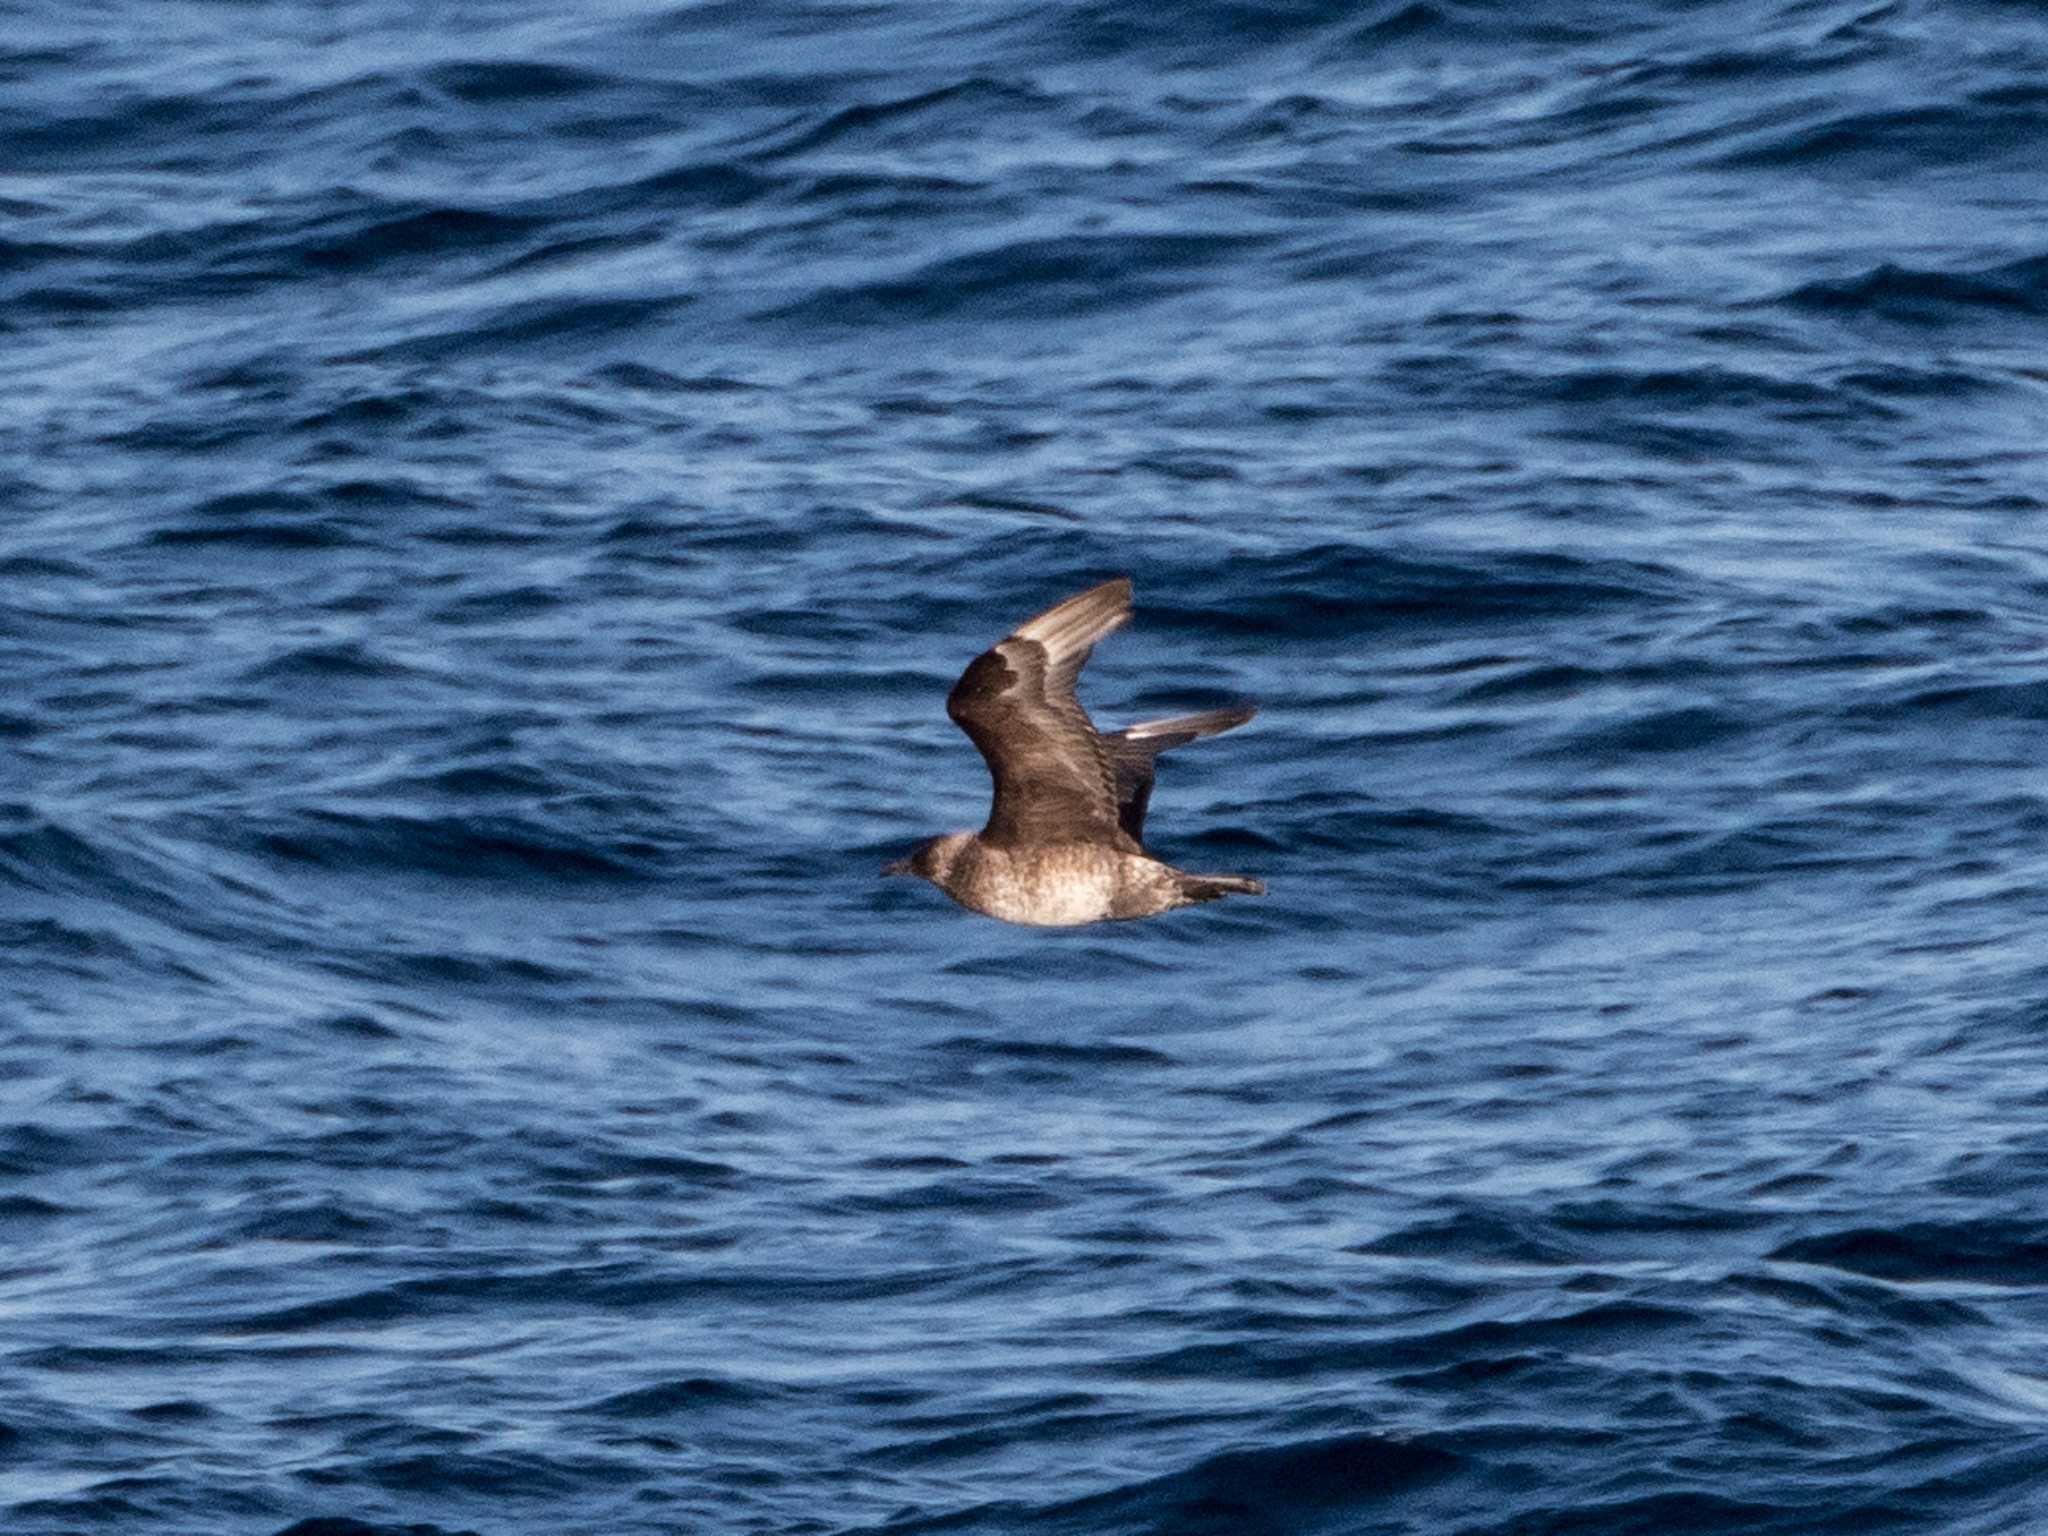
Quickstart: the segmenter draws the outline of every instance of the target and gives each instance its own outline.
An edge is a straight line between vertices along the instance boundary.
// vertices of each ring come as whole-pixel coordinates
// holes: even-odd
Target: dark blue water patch
[[[646,177],[618,185],[600,184],[571,194],[559,205],[567,213],[596,216],[652,206],[734,209],[749,205],[789,186],[787,177],[758,171],[732,160],[715,159],[678,163]]]
[[[466,60],[440,64],[424,72],[424,79],[438,91],[471,103],[492,103],[593,95],[612,95],[623,82],[616,76],[545,61],[511,60]]]
[[[456,404],[435,391],[421,387],[345,393],[339,402],[297,419],[292,425],[299,431],[312,433],[380,427],[416,422],[429,411]]]
[[[1097,1432],[1136,1416],[1103,1411],[1104,1399],[1088,1393],[1064,1392],[1054,1394],[992,1397],[979,1412],[940,1414],[918,1411],[924,1404],[908,1405],[913,1410],[889,1415],[888,1427],[906,1438],[880,1446],[868,1459],[875,1466],[914,1469],[946,1465],[967,1466],[1035,1442],[1051,1442]]]
[[[1217,1456],[1170,1474],[1106,1494],[1034,1506],[994,1506],[939,1520],[892,1521],[873,1530],[1001,1532],[1279,1532],[1352,1529],[1355,1522],[1461,1471],[1461,1458],[1423,1443],[1355,1436]]]
[[[480,953],[454,948],[397,949],[386,947],[353,952],[338,947],[322,966],[338,977],[369,984],[384,983],[403,989],[450,989],[469,991],[545,992],[587,983],[591,972],[581,967],[550,964],[499,953]]]
[[[837,1207],[845,1212],[887,1216],[914,1216],[920,1213],[952,1212],[991,1215],[1058,1210],[1069,1202],[1034,1179],[941,1178],[845,1199]]]
[[[1959,1299],[1920,1295],[1895,1285],[1838,1277],[1811,1284],[1788,1278],[1784,1269],[1775,1269],[1766,1276],[1740,1275],[1731,1278],[1731,1284],[1741,1292],[1807,1312],[1821,1327],[1841,1318],[1857,1317],[1901,1328],[1960,1329],[1987,1325],[1988,1317],[1982,1308]],[[1885,1406],[1902,1409],[1909,1405],[1892,1401]]]
[[[203,1404],[189,1399],[176,1399],[150,1404],[131,1410],[132,1416],[145,1422],[174,1424],[202,1422],[215,1417],[214,1411]]]
[[[0,943],[20,953],[33,953],[56,959],[81,962],[120,961],[135,963],[141,960],[141,954],[111,929],[75,927],[54,919],[44,918],[0,923]]]
[[[572,881],[646,878],[654,872],[662,855],[654,845],[616,841],[607,846],[589,843],[513,817],[448,815],[429,817],[367,816],[338,811],[307,812],[287,823],[245,822],[234,832],[237,844],[270,858],[330,869],[359,871],[374,866],[395,874],[432,874],[478,880],[541,878]]]
[[[79,247],[49,242],[29,242],[10,240],[0,240],[0,275],[11,275],[79,254]]]
[[[586,1412],[603,1418],[671,1421],[729,1409],[754,1408],[769,1410],[788,1401],[790,1394],[771,1386],[711,1377],[693,1377],[663,1382],[617,1394],[587,1406]]]
[[[426,1453],[395,1456],[366,1455],[346,1472],[316,1467],[301,1474],[304,1481],[317,1486],[366,1484],[402,1496],[475,1497],[514,1501],[564,1496],[585,1488],[598,1488],[630,1464],[623,1459],[567,1458],[534,1452],[478,1453],[439,1443]]]
[[[528,585],[510,589],[468,594],[436,610],[433,617],[440,622],[457,626],[490,625],[530,618],[561,609],[567,600],[563,594],[546,587]]]
[[[79,1214],[78,1210],[36,1197],[24,1195],[0,1196],[0,1222],[29,1224]],[[28,1171],[33,1165],[16,1160],[10,1155],[16,1172]]]
[[[562,350],[572,343],[582,346],[601,345],[607,337],[626,333],[659,320],[696,301],[694,294],[675,292],[654,296],[628,295],[515,301],[452,325],[422,331],[365,348],[353,348],[333,354],[330,360],[337,364],[437,362],[509,348],[544,345]]]
[[[92,1146],[80,1137],[53,1131],[32,1123],[17,1123],[0,1130],[0,1173],[16,1178],[88,1167],[95,1160]]]
[[[1190,8],[1187,16],[1172,21],[1127,0],[1099,0],[1031,19],[1040,45],[1071,59],[1145,58],[1167,71],[1201,61],[1220,45],[1255,55],[1269,47],[1310,39],[1342,18],[1342,9],[1318,4],[1242,5],[1205,1]]]
[[[1772,1257],[1835,1268],[1897,1281],[1953,1281],[2030,1286],[2038,1282],[2048,1251],[2048,1233],[2039,1227],[2001,1222],[1921,1223],[1895,1228],[1853,1229],[1799,1239],[1776,1250]]]
[[[907,149],[936,135],[971,136],[981,125],[994,121],[1009,125],[1019,116],[1029,117],[1052,105],[1053,98],[1023,85],[977,76],[898,99],[859,103],[831,113],[818,123],[800,122],[797,127],[748,146],[751,156],[762,159],[795,156],[826,147],[869,152],[888,148]]]
[[[399,679],[412,670],[387,657],[377,655],[358,642],[300,646],[245,671],[237,681],[247,684],[339,683]]]
[[[1853,113],[1827,119],[1720,156],[1716,164],[1729,169],[1798,170],[1831,176],[1893,176],[1938,172],[1956,165],[1979,167],[2023,158],[2048,124],[2039,101],[1977,98],[1957,103]]]
[[[1256,236],[1155,233],[1073,237],[1023,242],[946,258],[896,279],[823,292],[757,318],[813,328],[866,327],[937,321],[1018,321],[1042,323],[1141,306],[1189,290],[1202,269],[1237,256],[1258,243]]]
[[[1991,683],[1926,689],[1896,700],[1867,706],[1865,711],[1882,717],[1959,721],[1982,720],[2037,720],[2048,716],[2048,678],[2036,681]]]
[[[316,1021],[317,1027],[343,1037],[374,1041],[401,1038],[401,1031],[385,1021],[365,1012],[351,1011],[324,1015]]]
[[[1483,703],[1491,700],[1528,698],[1534,700],[1570,698],[1605,681],[1604,675],[1584,667],[1568,665],[1541,665],[1522,668],[1474,683],[1458,696],[1463,703]]]
[[[415,795],[463,801],[474,800],[530,801],[546,796],[563,794],[568,787],[563,779],[539,764],[505,756],[492,760],[454,766],[438,771],[396,776],[378,784],[378,797],[405,798]],[[482,746],[479,751],[491,751],[493,746]]]
[[[244,1240],[318,1244],[345,1243],[366,1243],[398,1236],[393,1224],[380,1215],[367,1214],[336,1203],[320,1202],[272,1208],[245,1220],[235,1228],[235,1236]]]
[[[1357,1252],[1414,1258],[1449,1257],[1493,1263],[1559,1264],[1571,1261],[1570,1248],[1540,1229],[1532,1230],[1513,1217],[1468,1211],[1446,1219],[1424,1222],[1358,1246]]]
[[[1172,1058],[1163,1052],[1140,1046],[1110,1042],[1096,1043],[1020,1040],[991,1040],[959,1035],[937,1043],[933,1049],[969,1057],[984,1057],[1073,1066],[1080,1068],[1172,1065]]]
[[[1380,14],[1343,33],[1331,51],[1339,56],[1359,49],[1375,56],[1384,48],[1409,40],[1445,40],[1449,34],[1459,31],[1462,13],[1443,6],[1420,3],[1380,6]]]
[[[241,104],[214,100],[202,95],[129,92],[126,99],[102,111],[43,117],[17,111],[0,128],[0,143],[14,162],[26,169],[60,170],[111,163],[130,170],[148,168],[152,147],[232,132],[246,125]]]
[[[1264,1330],[1252,1319],[1250,1336],[1223,1342],[1186,1344],[1155,1355],[1115,1362],[1112,1375],[1144,1381],[1299,1380],[1312,1376],[1428,1368],[1451,1358],[1482,1357],[1531,1349],[1571,1348],[1590,1354],[1631,1350],[1659,1334],[1692,1327],[1693,1313],[1673,1307],[1611,1301],[1559,1315],[1517,1323],[1481,1321],[1420,1335],[1383,1339],[1296,1337]]]
[[[1513,1524],[1482,1528],[1488,1536],[1506,1536],[1510,1530],[1540,1536],[1649,1536],[1653,1533],[1737,1530],[1771,1533],[1816,1529],[1774,1504],[1739,1499],[1703,1489],[1645,1499],[1625,1499],[1583,1508],[1539,1510]]]
[[[1621,403],[1649,408],[1693,411],[1714,409],[1806,411],[1835,405],[1833,392],[1802,380],[1786,380],[1710,367],[1689,370],[1643,371],[1589,369],[1561,376],[1521,380],[1496,386],[1516,389],[1531,398],[1566,405],[1605,405]]]
[[[1409,556],[1341,545],[1317,545],[1280,558],[1239,558],[1229,574],[1246,598],[1226,609],[1197,612],[1165,606],[1159,622],[1180,624],[1190,631],[1313,634],[1329,637],[1376,631],[1413,631],[1413,626],[1484,625],[1537,610],[1555,615],[1593,612],[1610,606],[1657,605],[1677,595],[1673,572],[1623,561],[1573,558],[1534,550],[1465,559]],[[1202,590],[1200,580],[1176,582],[1183,590]]]
[[[675,374],[660,368],[633,362],[617,362],[598,369],[590,377],[594,383],[652,394],[713,395],[741,393],[763,388],[743,379],[717,375],[692,376]]]
[[[350,274],[451,259],[473,264],[497,246],[529,239],[544,226],[540,220],[511,214],[457,207],[372,204],[337,214],[324,199],[303,223],[283,228],[271,221],[231,224],[189,234],[145,237],[122,254],[135,263],[186,269],[195,264],[224,284],[257,284],[296,279],[319,280],[323,274]]]
[[[1614,723],[1594,726],[1574,739],[1549,750],[1606,762],[1625,755],[1691,752],[1727,741],[1748,731],[1754,723],[1739,710],[1694,706],[1658,711]]]
[[[71,829],[38,819],[33,824],[0,832],[0,878],[28,891],[58,892],[127,889],[150,890],[156,883],[131,866],[124,867],[122,856]],[[66,943],[70,930],[61,926],[44,931],[47,937]]]
[[[150,543],[169,548],[214,548],[224,546],[256,553],[329,550],[350,547],[364,542],[345,529],[325,522],[315,525],[259,520],[245,520],[232,523],[193,524],[159,529],[150,535]]]
[[[2048,312],[2048,257],[2035,255],[1982,270],[1932,270],[1884,264],[1851,278],[1810,282],[1787,293],[1780,302],[1816,312],[1854,317],[1865,316],[1921,326],[1943,325],[1982,316],[2028,316]]]
[[[1846,373],[1839,381],[1842,386],[1889,398],[1965,399],[2011,387],[2008,380],[1983,374],[1943,368],[1921,369],[1897,366]]]

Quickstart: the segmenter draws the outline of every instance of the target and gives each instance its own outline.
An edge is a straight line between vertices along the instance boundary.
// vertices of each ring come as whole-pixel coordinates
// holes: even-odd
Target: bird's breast
[[[1113,915],[1121,885],[1125,855],[1101,844],[1074,843],[1033,846],[1012,849],[976,844],[964,851],[946,887],[965,906],[1009,922],[1040,926],[1067,926],[1097,922]]]

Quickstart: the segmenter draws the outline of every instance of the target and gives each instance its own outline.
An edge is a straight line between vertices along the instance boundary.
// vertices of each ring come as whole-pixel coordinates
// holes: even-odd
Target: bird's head
[[[926,839],[907,856],[885,865],[881,872],[884,876],[907,875],[919,877],[937,884],[943,884],[960,851],[971,838],[970,833],[958,832]]]

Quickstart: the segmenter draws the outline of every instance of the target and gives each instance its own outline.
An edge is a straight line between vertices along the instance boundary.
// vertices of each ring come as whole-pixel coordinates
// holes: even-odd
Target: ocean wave
[[[444,814],[414,816],[307,809],[289,817],[261,816],[245,819],[233,831],[230,843],[284,862],[340,871],[379,870],[395,874],[448,876],[479,880],[645,880],[659,876],[666,853],[654,844],[622,838],[594,841],[526,816]]]
[[[1931,269],[1882,264],[1853,277],[1809,282],[1782,296],[1780,303],[1816,312],[1872,317],[1920,325],[1944,324],[1981,315],[2026,316],[2048,313],[2048,256],[2035,256],[1982,269]]]
[[[999,247],[946,257],[894,278],[823,290],[756,318],[811,326],[854,327],[940,321],[1024,319],[1039,322],[1131,309],[1183,292],[1202,269],[1232,258],[1261,243],[1257,235],[1157,232],[1016,241]]]
[[[453,1528],[427,1522],[383,1523],[363,1520],[348,1516],[322,1515],[299,1520],[276,1531],[273,1536],[484,1536],[473,1527]]]
[[[2037,100],[1980,97],[1960,102],[1940,102],[1831,116],[1721,155],[1716,163],[1722,167],[1748,170],[1798,168],[1834,176],[1892,176],[1934,173],[1959,164],[2022,163],[2026,145],[2048,128],[2048,113]]]
[[[515,300],[473,314],[464,309],[459,320],[408,328],[408,334],[335,353],[331,360],[338,364],[388,363],[441,360],[533,345],[596,344],[611,336],[623,336],[671,315],[697,301],[695,295],[685,292],[652,294],[636,291],[610,295],[567,294],[554,297]]]
[[[996,1505],[936,1519],[909,1519],[868,1530],[1002,1532],[1185,1533],[1189,1536],[1354,1530],[1357,1521],[1467,1470],[1464,1458],[1430,1444],[1362,1433],[1215,1455],[1175,1472],[1080,1498],[1034,1505]]]
[[[2035,1224],[1995,1221],[1909,1223],[1889,1228],[1852,1228],[1797,1239],[1774,1250],[1771,1258],[1823,1266],[1893,1281],[1929,1284],[1944,1282],[2031,1286],[2037,1283],[2048,1254],[2048,1229]]]

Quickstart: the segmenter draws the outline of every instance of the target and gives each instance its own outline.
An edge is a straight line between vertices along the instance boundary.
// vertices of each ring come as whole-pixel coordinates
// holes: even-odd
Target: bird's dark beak
[[[889,876],[908,875],[914,874],[910,858],[904,857],[887,863],[880,869],[880,875],[885,877]]]

